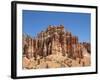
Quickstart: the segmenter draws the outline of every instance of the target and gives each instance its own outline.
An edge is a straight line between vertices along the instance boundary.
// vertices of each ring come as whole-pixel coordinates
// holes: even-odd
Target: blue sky
[[[23,33],[25,33],[33,37],[36,36],[37,33],[41,32],[41,31],[46,29],[48,26],[49,25],[57,26],[61,24],[64,25],[65,29],[71,32],[73,35],[78,36],[80,42],[87,41],[85,42],[90,42],[90,32],[91,24],[90,26],[91,22],[90,24],[91,19],[91,15],[88,13],[77,13],[71,12],[73,13],[69,12],[59,12],[43,11],[39,11],[27,10],[23,10],[23,11],[22,15],[23,13],[22,19],[23,17]]]

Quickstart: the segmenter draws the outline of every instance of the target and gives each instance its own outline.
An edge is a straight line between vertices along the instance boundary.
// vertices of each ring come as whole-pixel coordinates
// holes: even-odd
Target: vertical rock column
[[[63,39],[62,44],[62,55],[65,56],[66,54],[66,37],[64,33],[63,37],[62,41]]]
[[[67,39],[66,37],[67,49],[68,58],[69,56],[71,58],[73,54],[72,47],[72,40],[71,42],[72,36],[70,32],[67,32],[66,35]]]

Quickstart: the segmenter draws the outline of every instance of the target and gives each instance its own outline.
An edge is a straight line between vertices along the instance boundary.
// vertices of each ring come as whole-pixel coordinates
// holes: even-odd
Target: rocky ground
[[[90,66],[91,62],[90,63],[91,58],[90,60],[90,55],[91,54],[87,53],[83,55],[85,56],[81,59],[78,58],[74,59],[68,58],[66,54],[66,56],[62,56],[61,54],[53,54],[48,56],[44,58],[40,58],[39,55],[36,61],[34,58],[34,57],[30,59],[29,59],[24,56],[23,59],[23,69],[32,69],[47,68],[55,68],[70,67],[79,67]]]

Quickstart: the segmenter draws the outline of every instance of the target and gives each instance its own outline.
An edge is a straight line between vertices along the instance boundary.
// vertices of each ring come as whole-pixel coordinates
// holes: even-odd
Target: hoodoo
[[[30,35],[23,34],[23,68],[28,69],[35,68],[33,69],[40,68],[47,68],[62,67],[62,62],[63,64],[63,66],[68,67],[68,65],[73,64],[70,66],[83,66],[84,63],[84,66],[89,66],[90,64],[90,57],[83,56],[87,54],[90,56],[91,54],[90,43],[85,42],[81,42],[81,44],[78,40],[78,36],[74,36],[71,32],[65,30],[64,26],[63,25],[57,26],[53,26],[49,25],[47,29],[43,31],[42,31],[35,36],[34,38],[29,36]],[[84,49],[87,52],[85,53],[84,54]],[[29,64],[29,62],[31,64],[31,68]],[[85,60],[83,59],[87,59],[87,61]],[[28,61],[31,60],[31,62]],[[52,63],[52,67],[51,65]],[[62,58],[64,59],[61,59]]]

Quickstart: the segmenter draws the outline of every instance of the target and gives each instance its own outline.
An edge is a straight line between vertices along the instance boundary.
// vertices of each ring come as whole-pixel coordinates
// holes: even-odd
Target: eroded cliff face
[[[64,67],[81,66],[89,66],[90,64],[90,55],[92,54],[88,54],[91,52],[90,47],[90,43],[83,42],[79,43],[78,38],[78,37],[71,34],[71,32],[65,30],[63,25],[57,26],[53,26],[49,25],[47,29],[45,31],[41,31],[38,35],[33,38],[29,36],[24,34],[23,37],[23,68],[28,69],[45,68],[53,68]]]

